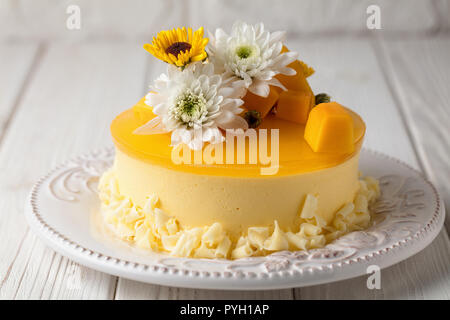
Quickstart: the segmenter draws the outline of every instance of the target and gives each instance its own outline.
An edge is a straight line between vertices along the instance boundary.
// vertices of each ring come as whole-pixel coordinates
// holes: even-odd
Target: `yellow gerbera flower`
[[[152,44],[145,44],[144,49],[146,50],[157,58],[174,65],[182,67],[192,62],[204,60],[207,56],[205,48],[209,40],[208,38],[203,38],[204,32],[203,26],[193,33],[191,28],[186,29],[184,26],[182,29],[178,28],[159,32],[156,38],[154,36],[153,39]]]

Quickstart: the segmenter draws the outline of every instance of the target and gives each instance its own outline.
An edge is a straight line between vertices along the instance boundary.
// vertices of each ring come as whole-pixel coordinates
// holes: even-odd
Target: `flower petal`
[[[270,35],[270,41],[271,43],[280,42],[284,42],[286,37],[286,32],[284,31],[275,31],[277,32],[272,32]]]
[[[276,58],[274,59],[274,63],[276,66],[283,67],[291,63],[297,59],[298,57],[298,53],[293,51],[289,51],[291,52],[286,52],[280,55]]]
[[[224,110],[228,110],[233,112],[233,110],[235,110],[241,106],[243,105],[244,101],[241,99],[225,99],[222,105],[222,109]]]
[[[145,99],[145,103],[149,106],[155,106],[164,102],[165,101],[165,97],[155,92],[150,92],[146,95]]]
[[[203,141],[205,142],[209,142],[212,144],[214,144],[219,143],[224,141],[224,138],[220,130],[216,127],[212,128],[207,128],[207,129],[203,131],[202,138]]]
[[[235,115],[229,111],[226,111],[220,118],[216,119],[216,122],[220,128],[225,129],[244,129],[244,130],[248,129],[248,125],[247,121],[243,118],[239,116]]]
[[[284,90],[285,92],[287,89],[277,78],[273,78],[267,82],[269,84],[273,86],[276,86]]]
[[[268,96],[270,92],[270,88],[267,82],[268,81],[254,80],[252,84],[252,85],[247,89],[254,94],[262,97],[266,97]]]
[[[285,75],[292,76],[297,74],[297,71],[295,69],[286,67],[284,67],[279,69],[279,73]]]
[[[133,131],[133,134],[142,135],[162,134],[167,132],[163,124],[162,123],[162,119],[159,117],[155,117],[142,126],[139,127]]]

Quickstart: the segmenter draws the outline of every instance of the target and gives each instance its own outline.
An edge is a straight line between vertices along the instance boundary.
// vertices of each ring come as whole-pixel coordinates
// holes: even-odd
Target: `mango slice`
[[[261,117],[264,118],[269,112],[278,100],[279,95],[275,87],[270,86],[270,90],[269,95],[265,98],[254,94],[249,91],[248,90],[246,94],[243,99],[244,103],[243,107],[247,110],[255,110],[261,113]]]
[[[140,122],[145,123],[147,122],[154,117],[152,110],[152,107],[148,106],[145,102],[145,96],[139,100],[139,102],[134,105],[132,109],[135,116]]]
[[[307,67],[303,62],[297,60],[288,65],[288,67],[293,69],[297,72],[294,76],[290,76],[279,74],[275,76],[288,90],[301,91],[312,92],[312,91],[306,79],[306,75],[308,76],[314,72],[312,68]],[[281,53],[289,51],[284,45]],[[307,72],[305,76],[305,71]]]
[[[276,109],[276,117],[289,121],[292,121],[301,124],[305,124],[307,121],[309,113],[311,109],[314,105],[314,95],[310,92],[305,92],[288,90],[280,93],[279,98]]]
[[[332,102],[328,103],[323,103],[318,105],[312,109],[307,120],[304,135],[305,139],[314,152],[349,153],[354,152],[354,129],[353,118],[346,109],[336,102]]]

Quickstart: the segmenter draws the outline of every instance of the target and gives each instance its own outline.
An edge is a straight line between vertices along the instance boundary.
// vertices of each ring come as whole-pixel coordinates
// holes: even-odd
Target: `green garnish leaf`
[[[262,119],[261,118],[261,114],[259,111],[253,110],[249,110],[251,111],[246,112],[244,116],[244,119],[247,121],[249,128],[257,128],[260,124]]]
[[[327,94],[325,93],[320,93],[316,95],[315,96],[315,105],[317,105],[321,103],[327,103],[331,101],[331,97]]]

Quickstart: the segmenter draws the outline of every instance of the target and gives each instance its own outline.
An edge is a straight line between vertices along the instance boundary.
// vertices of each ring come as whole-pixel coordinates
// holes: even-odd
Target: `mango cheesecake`
[[[116,150],[114,165],[100,178],[99,187],[103,222],[115,236],[140,248],[182,257],[233,259],[264,255],[283,250],[308,250],[322,247],[348,232],[367,228],[371,222],[370,206],[379,196],[378,180],[370,177],[361,177],[358,168],[359,156],[365,133],[365,124],[358,114],[331,99],[325,94],[314,94],[306,79],[315,72],[284,45],[285,32],[268,32],[262,24],[252,25],[237,21],[229,34],[219,28],[209,39],[204,37],[203,29],[180,28],[161,32],[144,49],[168,64],[168,70],[154,81],[149,93],[133,106],[116,117],[111,124],[111,133]]]

